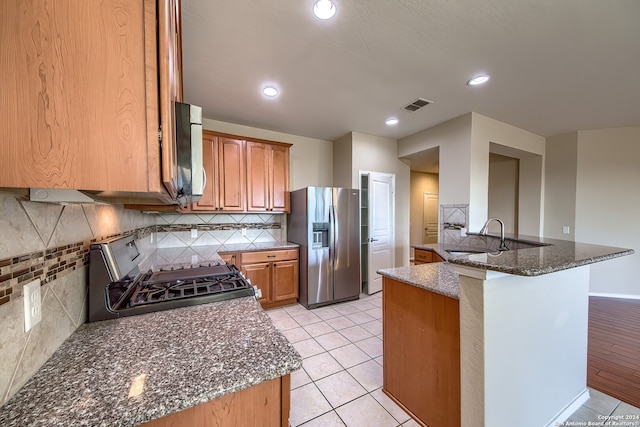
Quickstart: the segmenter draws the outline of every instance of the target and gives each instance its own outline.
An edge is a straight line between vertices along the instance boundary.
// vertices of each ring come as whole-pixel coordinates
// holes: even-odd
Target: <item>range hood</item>
[[[71,189],[61,189],[39,188],[29,188],[29,197],[30,201],[65,204],[101,203],[105,204],[105,202],[96,198],[93,194]]]

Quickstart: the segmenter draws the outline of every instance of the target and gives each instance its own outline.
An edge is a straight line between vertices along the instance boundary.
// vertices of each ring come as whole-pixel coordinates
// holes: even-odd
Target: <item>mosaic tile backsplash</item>
[[[149,242],[151,234],[155,229],[155,217],[124,209],[120,206],[98,205],[62,205],[32,202],[8,193],[0,193],[0,358],[2,362],[0,372],[0,405],[12,396],[44,363],[76,328],[86,321],[87,266],[90,242],[113,236],[137,232],[143,243]],[[28,332],[24,332],[23,286],[36,278],[41,279],[42,321]]]
[[[0,358],[2,365],[0,372],[0,405],[14,394],[79,326],[86,321],[86,306],[89,245],[93,242],[112,237],[136,233],[143,251],[156,248],[177,247],[194,247],[225,244],[278,242],[286,239],[286,215],[260,214],[177,214],[149,215],[125,209],[118,205],[62,205],[32,202],[9,193],[0,193]],[[38,277],[41,281],[42,321],[28,332],[24,332],[22,287]]]

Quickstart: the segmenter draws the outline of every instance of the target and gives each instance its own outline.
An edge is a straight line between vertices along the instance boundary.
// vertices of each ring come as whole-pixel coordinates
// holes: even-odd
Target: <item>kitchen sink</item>
[[[455,256],[471,255],[483,253],[487,253],[489,251],[485,251],[459,250],[447,250],[447,251],[450,255]]]

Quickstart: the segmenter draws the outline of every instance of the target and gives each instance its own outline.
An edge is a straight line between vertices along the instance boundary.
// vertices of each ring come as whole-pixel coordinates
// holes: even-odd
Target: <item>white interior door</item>
[[[395,175],[370,172],[369,177],[369,210],[368,269],[368,280],[367,293],[372,294],[382,290],[382,277],[375,272],[380,269],[394,267],[394,216],[395,194],[394,188],[395,182]]]
[[[424,192],[423,215],[423,243],[437,243],[438,237],[438,194]]]

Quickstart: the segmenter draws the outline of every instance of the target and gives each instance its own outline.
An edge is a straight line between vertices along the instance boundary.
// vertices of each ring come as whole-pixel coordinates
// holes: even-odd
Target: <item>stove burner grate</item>
[[[203,276],[179,278],[167,281],[157,280],[142,280],[133,293],[129,301],[129,307],[151,304],[164,301],[170,301],[201,296],[218,294],[238,290],[248,289],[252,286],[243,278],[239,272],[235,272],[219,273]]]

